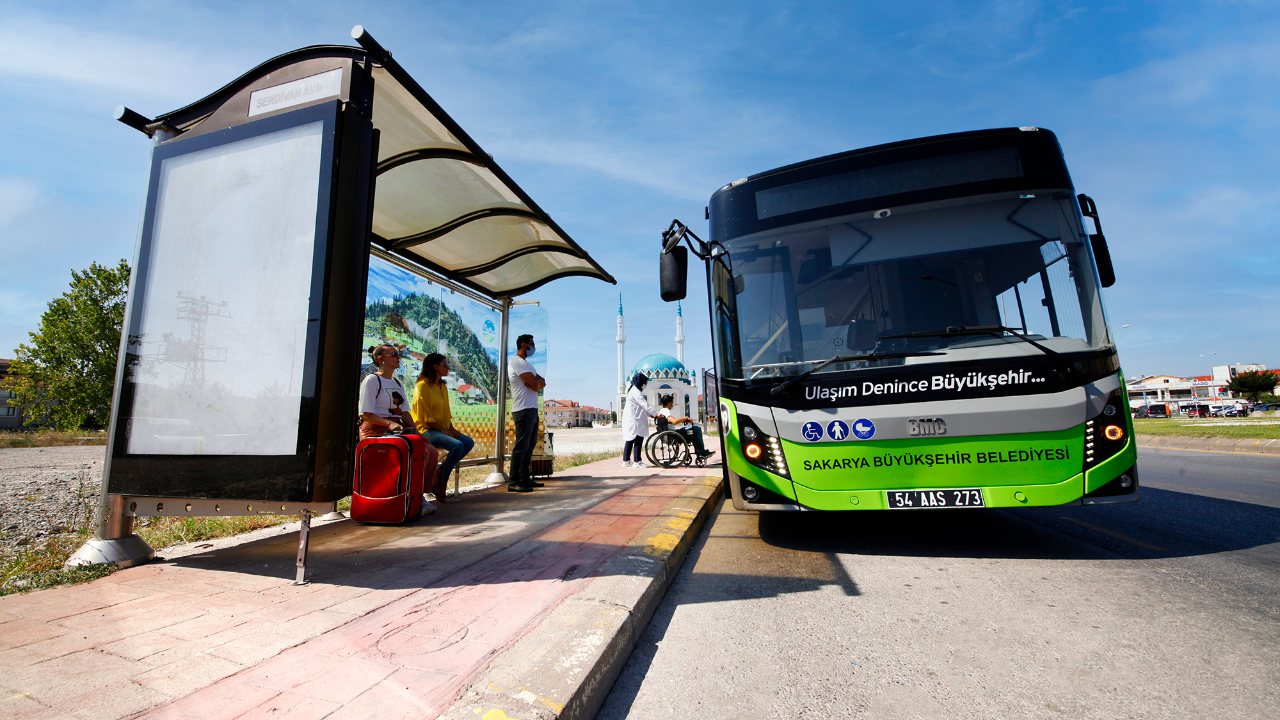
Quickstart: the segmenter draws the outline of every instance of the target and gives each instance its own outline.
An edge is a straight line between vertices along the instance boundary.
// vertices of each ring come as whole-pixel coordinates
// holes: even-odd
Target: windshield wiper
[[[851,362],[939,355],[943,355],[946,353],[930,352],[900,352],[896,351],[880,352],[873,351],[868,353],[835,356],[820,363],[813,368],[797,376],[790,379],[771,389],[770,394],[775,397],[779,396],[790,386],[810,376],[820,370],[832,364],[839,362]]]
[[[1057,352],[1035,341],[1011,328],[997,325],[987,326],[950,326],[943,330],[914,332],[883,336],[879,339],[903,339],[933,337],[949,338],[959,336],[990,335],[999,337],[1001,333],[1008,333],[1029,344],[1062,363],[1070,371],[1073,366]]]

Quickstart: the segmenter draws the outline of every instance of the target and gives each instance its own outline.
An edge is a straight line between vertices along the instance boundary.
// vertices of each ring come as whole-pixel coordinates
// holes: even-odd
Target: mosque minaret
[[[677,306],[676,331],[675,341],[677,345],[677,359],[682,365],[684,362],[684,343],[686,338],[683,332],[683,325],[682,308],[679,300]]]
[[[625,347],[626,337],[624,333],[624,319],[621,292],[619,300],[616,341],[618,345],[617,366],[617,376],[618,380],[617,391],[618,400],[616,407],[620,417],[623,406],[623,401],[628,388],[629,380],[626,374],[625,363]]]

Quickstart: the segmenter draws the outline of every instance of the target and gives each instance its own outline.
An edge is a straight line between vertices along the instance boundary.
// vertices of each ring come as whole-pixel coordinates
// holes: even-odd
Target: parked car
[[[1144,407],[1146,413],[1146,417],[1153,418],[1167,418],[1170,416],[1169,409],[1167,404],[1152,404]]]
[[[1182,412],[1189,417],[1194,417],[1207,418],[1210,414],[1210,407],[1206,404],[1182,405]]]

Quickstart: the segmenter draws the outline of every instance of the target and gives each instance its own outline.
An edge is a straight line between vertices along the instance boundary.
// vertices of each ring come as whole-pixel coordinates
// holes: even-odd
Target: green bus
[[[715,192],[707,209],[710,239],[703,241],[677,220],[664,232],[660,274],[664,301],[685,297],[689,250],[706,264],[724,469],[734,507],[747,510],[849,510],[1042,506],[1126,502],[1139,499],[1136,450],[1123,376],[1099,290],[1115,282],[1110,257],[1093,200],[1076,195],[1057,138],[1047,129],[1024,127],[950,134],[861,149],[790,165],[732,182]]]

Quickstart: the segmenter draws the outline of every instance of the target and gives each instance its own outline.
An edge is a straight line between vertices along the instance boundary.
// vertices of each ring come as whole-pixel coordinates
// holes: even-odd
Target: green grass
[[[0,448],[20,448],[94,445],[105,446],[107,439],[107,434],[94,431],[86,431],[68,432],[42,429],[35,431],[0,431]]]
[[[1164,419],[1134,419],[1135,432],[1139,435],[1163,436],[1213,437],[1243,439],[1247,438],[1280,439],[1280,417],[1268,418],[1186,418],[1179,417]]]
[[[66,561],[90,536],[88,516],[73,532],[55,536],[37,544],[28,545],[9,557],[0,559],[0,596],[89,581],[111,574],[118,568],[113,564],[68,568],[62,567]],[[157,549],[204,540],[233,536],[298,520],[298,516],[246,516],[242,517],[177,517],[135,518],[134,531],[153,548]]]

